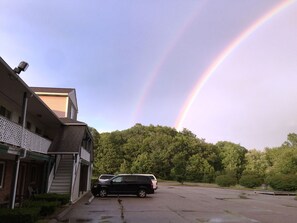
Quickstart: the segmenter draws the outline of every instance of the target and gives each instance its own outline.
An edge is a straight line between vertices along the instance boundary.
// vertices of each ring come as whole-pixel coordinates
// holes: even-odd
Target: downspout
[[[23,146],[24,142],[24,133],[26,121],[27,107],[28,101],[27,92],[24,92],[23,98],[22,113],[22,130],[21,135],[20,148],[24,150],[23,156],[17,156],[16,167],[14,182],[12,197],[11,205],[11,209],[14,209],[15,205],[16,193],[18,181],[19,169],[20,165],[20,161],[21,159],[26,157],[27,153],[27,151]]]

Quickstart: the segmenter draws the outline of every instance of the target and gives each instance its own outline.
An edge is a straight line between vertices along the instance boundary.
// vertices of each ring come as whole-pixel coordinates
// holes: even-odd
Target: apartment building
[[[49,193],[47,192],[70,194],[70,201],[74,202],[85,192],[90,190],[91,184],[93,153],[93,143],[91,134],[86,124],[77,120],[77,116],[78,108],[75,89],[65,88],[44,88],[36,87],[30,88],[12,68],[0,57],[0,174],[0,205],[10,204],[8,205],[14,208],[15,203],[31,196],[32,189],[38,193]]]

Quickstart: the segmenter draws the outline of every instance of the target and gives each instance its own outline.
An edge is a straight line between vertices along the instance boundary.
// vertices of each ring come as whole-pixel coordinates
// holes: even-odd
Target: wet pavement
[[[225,189],[182,186],[172,186],[159,184],[159,188],[155,194],[146,196],[148,198],[139,198],[135,196],[111,196],[104,198],[92,198],[91,194],[88,194],[70,208],[62,213],[57,217],[59,223],[101,223],[114,222],[118,223],[141,222],[176,222],[180,223],[187,222],[211,222],[215,223],[222,222],[227,222],[260,223],[258,222],[277,223],[282,222],[289,223],[293,223],[297,222],[297,202],[294,196],[279,196],[263,194],[257,191],[248,191]]]

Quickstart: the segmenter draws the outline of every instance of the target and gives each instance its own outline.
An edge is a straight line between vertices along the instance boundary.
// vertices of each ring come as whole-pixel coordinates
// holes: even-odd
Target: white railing
[[[90,161],[90,153],[82,147],[81,148],[81,158],[88,162]]]
[[[22,127],[19,125],[10,121],[5,118],[1,116],[0,117],[0,141],[5,142],[5,143],[17,146],[19,146],[21,145]]]
[[[22,147],[30,151],[33,151],[41,153],[46,154],[50,146],[51,142],[51,141],[31,132],[25,129],[22,132],[22,126],[10,121],[4,117],[0,116],[0,141],[9,144],[16,146],[21,146],[22,134],[24,134],[23,137],[23,142]]]

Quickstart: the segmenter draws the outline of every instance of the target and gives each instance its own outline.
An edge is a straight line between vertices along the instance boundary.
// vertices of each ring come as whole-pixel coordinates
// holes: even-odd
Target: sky
[[[78,119],[97,129],[99,133],[128,129],[136,124],[169,126],[181,131],[184,127],[207,142],[230,141],[250,149],[262,150],[266,147],[280,146],[286,140],[289,133],[297,133],[297,0],[108,0],[66,1],[0,0],[0,56],[14,69],[22,60],[27,61],[30,65],[26,72],[21,73],[21,77],[29,86],[75,88],[77,96],[79,109]]]

